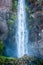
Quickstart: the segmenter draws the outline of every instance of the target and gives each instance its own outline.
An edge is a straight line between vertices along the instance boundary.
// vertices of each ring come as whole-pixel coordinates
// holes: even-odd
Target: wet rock
[[[7,37],[8,32],[8,28],[6,22],[2,21],[0,21],[0,40],[5,40]]]

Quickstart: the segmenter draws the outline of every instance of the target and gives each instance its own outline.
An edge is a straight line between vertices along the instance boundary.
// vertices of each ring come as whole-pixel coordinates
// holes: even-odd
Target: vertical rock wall
[[[12,5],[12,0],[0,0],[0,8],[4,7],[3,8],[5,7],[11,9]]]

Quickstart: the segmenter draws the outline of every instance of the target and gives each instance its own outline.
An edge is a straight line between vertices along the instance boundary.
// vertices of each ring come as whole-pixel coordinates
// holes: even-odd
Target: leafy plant
[[[12,11],[17,10],[17,0],[12,0]]]
[[[0,41],[0,55],[3,55],[3,50],[4,46],[3,41]]]

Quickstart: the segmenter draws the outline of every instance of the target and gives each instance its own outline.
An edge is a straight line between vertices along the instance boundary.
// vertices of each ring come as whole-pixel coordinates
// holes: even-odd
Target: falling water
[[[18,56],[18,57],[22,57],[24,54],[28,54],[27,46],[28,38],[28,34],[26,26],[26,18],[25,14],[26,16],[25,12],[26,14],[25,9],[25,1],[23,0],[19,0],[18,3],[18,30],[17,34],[18,36],[16,38],[18,37],[17,42]]]

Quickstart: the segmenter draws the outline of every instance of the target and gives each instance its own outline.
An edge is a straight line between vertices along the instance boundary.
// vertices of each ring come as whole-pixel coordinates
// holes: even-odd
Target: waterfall
[[[17,45],[18,53],[18,57],[22,57],[24,54],[28,54],[27,44],[28,42],[28,33],[26,25],[26,18],[25,5],[25,1],[23,0],[18,0],[18,21],[16,22],[18,22],[17,35],[16,37],[17,41]]]

